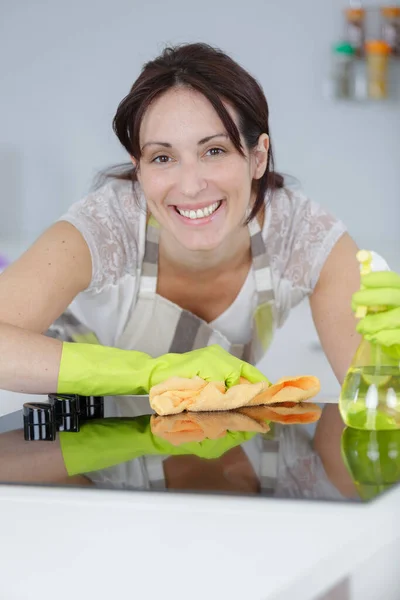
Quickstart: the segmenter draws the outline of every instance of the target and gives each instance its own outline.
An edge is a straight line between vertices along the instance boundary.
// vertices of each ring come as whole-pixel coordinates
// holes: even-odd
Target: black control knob
[[[66,432],[79,432],[80,428],[80,397],[77,395],[51,394],[47,396],[53,408],[57,431]]]
[[[45,403],[24,403],[23,408],[24,434],[25,441],[54,441],[56,438],[56,425],[53,407],[49,404]]]

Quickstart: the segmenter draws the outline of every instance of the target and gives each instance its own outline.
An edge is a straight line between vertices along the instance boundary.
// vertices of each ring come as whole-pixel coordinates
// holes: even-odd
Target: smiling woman
[[[4,358],[0,367],[0,388],[40,393],[58,391],[88,395],[149,393],[150,388],[169,376],[188,377],[198,376],[207,381],[224,381],[228,387],[238,383],[242,375],[252,383],[267,379],[254,366],[269,348],[276,328],[282,326],[292,308],[309,295],[317,331],[337,377],[342,380],[358,341],[351,306],[351,295],[360,287],[355,245],[341,222],[274,172],[267,101],[259,83],[247,71],[221,51],[204,44],[189,44],[167,49],[156,59],[147,63],[118,108],[112,125],[130,160],[127,165],[109,170],[94,191],[77,203],[33,245],[29,251],[0,276],[0,352]]]

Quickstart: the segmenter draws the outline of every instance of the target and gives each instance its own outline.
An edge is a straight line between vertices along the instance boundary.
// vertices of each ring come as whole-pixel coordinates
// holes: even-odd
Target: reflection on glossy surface
[[[253,419],[236,411],[220,413],[182,413],[165,417],[156,415],[152,415],[150,420],[151,430],[154,435],[167,441],[175,446],[179,446],[188,442],[200,442],[206,439],[217,439],[226,437],[228,431],[233,432],[251,432],[266,433],[270,429],[268,423],[261,420]]]
[[[342,440],[342,451],[345,464],[355,483],[360,495],[363,500],[370,500],[393,486],[400,481],[400,430],[394,431],[363,431],[350,428],[346,428],[343,433]]]
[[[321,410],[318,406],[310,402],[304,403],[284,402],[268,406],[258,406],[238,409],[234,411],[227,411],[203,413],[195,413],[187,412],[165,417],[155,415],[151,416],[151,429],[154,434],[176,445],[191,441],[201,441],[205,439],[216,439],[224,436],[229,432],[251,432],[266,433],[270,430],[269,422],[284,423],[312,423],[319,419]]]
[[[80,421],[80,432],[57,431],[56,441],[24,441],[22,414],[20,429],[0,434],[0,482],[11,482],[64,485],[68,484],[142,491],[160,490],[259,495],[272,497],[359,501],[371,497],[359,492],[359,478],[354,486],[354,473],[346,467],[340,452],[343,428],[337,405],[328,405],[321,414],[321,408],[310,402],[296,404],[286,403],[240,409],[236,411],[205,413],[185,413],[164,417],[149,413],[148,399],[130,397],[104,399],[105,418]],[[344,445],[346,453],[353,447],[349,440]]]
[[[79,432],[81,423],[90,420],[104,417],[104,397],[55,394],[49,394],[47,403],[31,402],[23,404],[24,434],[25,440],[30,441],[53,441],[56,437],[56,432],[60,431]]]

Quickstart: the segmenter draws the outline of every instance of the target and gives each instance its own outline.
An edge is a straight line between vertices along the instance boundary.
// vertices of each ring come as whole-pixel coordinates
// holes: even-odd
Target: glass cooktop
[[[336,404],[290,403],[225,412],[205,413],[185,413],[164,417],[152,414],[147,397],[87,397],[44,395],[42,403],[27,401],[22,410],[0,418],[0,484],[79,486],[135,491],[182,492],[209,494],[255,495],[270,498],[289,498],[325,501],[366,502],[385,492],[400,481],[400,431],[370,432],[347,428],[343,424]]]

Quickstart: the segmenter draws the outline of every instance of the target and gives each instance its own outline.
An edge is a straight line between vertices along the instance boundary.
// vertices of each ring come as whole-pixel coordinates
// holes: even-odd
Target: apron
[[[253,327],[255,332],[248,344],[234,344],[224,335],[202,319],[157,294],[158,261],[160,228],[155,220],[150,218],[147,228],[144,254],[137,301],[133,307],[122,334],[116,341],[117,347],[142,351],[155,357],[168,353],[183,353],[215,344],[219,345],[234,356],[253,364],[264,354],[272,339],[273,333],[273,314],[274,294],[272,286],[271,271],[261,231],[257,220],[252,220],[249,225],[252,259],[252,273],[255,281],[256,295],[256,304],[254,308],[254,320]]]
[[[147,226],[144,254],[137,301],[134,306],[123,331],[116,343],[119,348],[140,350],[154,357],[169,353],[183,353],[215,344],[219,345],[234,356],[253,364],[264,354],[273,337],[273,310],[274,296],[269,261],[261,231],[257,219],[252,220],[249,224],[252,260],[252,274],[255,280],[256,298],[253,321],[253,334],[248,344],[234,344],[224,335],[202,319],[157,294],[157,283],[160,229],[158,224],[151,216]],[[257,451],[259,462],[257,470],[261,489],[264,495],[274,493],[278,467],[279,446],[277,440],[266,437],[261,437],[252,443],[247,443],[243,458],[250,463],[245,453],[254,451],[254,442],[258,446]],[[152,489],[165,489],[164,460],[173,461],[175,457],[148,456],[141,459],[146,483]],[[134,403],[136,415],[152,413],[147,397],[135,397]],[[132,398],[118,398],[116,400],[121,416],[132,416]],[[177,463],[182,459],[176,457]]]

